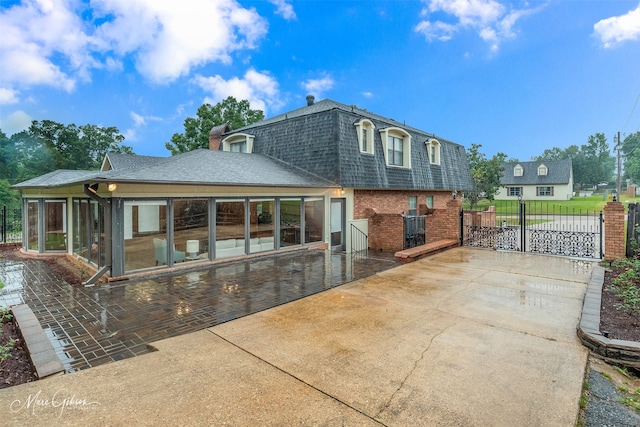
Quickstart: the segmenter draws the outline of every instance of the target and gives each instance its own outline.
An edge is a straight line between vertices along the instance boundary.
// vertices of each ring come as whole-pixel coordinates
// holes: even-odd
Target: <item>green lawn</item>
[[[586,197],[575,197],[570,200],[564,201],[548,201],[532,200],[528,203],[536,202],[536,213],[552,212],[555,208],[556,211],[560,207],[562,211],[567,210],[570,212],[577,211],[588,212],[598,212],[603,210],[605,205],[610,200],[604,200],[602,195]],[[514,211],[515,201],[505,201],[497,200],[491,201],[484,199],[479,202],[474,209],[481,210],[488,206],[495,206],[497,214],[502,214],[509,213]],[[633,203],[640,202],[640,198],[635,198],[624,194],[621,201],[628,209],[628,203]],[[469,205],[465,202],[462,207],[469,210]]]

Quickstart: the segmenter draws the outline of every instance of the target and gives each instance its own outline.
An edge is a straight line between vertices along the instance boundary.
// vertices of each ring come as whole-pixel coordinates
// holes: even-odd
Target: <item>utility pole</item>
[[[616,185],[618,201],[622,200],[621,199],[621,154],[620,156],[621,142],[620,131],[618,131],[617,136],[617,146],[616,144],[617,152],[617,180]]]

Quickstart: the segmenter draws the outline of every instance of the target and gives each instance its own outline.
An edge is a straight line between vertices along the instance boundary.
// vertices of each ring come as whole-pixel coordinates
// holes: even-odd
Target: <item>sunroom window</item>
[[[248,153],[252,152],[254,136],[248,134],[242,133],[234,134],[227,137],[222,142],[223,151],[233,152]]]

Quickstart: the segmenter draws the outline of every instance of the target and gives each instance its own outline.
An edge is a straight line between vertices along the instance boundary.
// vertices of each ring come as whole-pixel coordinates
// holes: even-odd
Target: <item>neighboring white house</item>
[[[565,160],[547,161],[513,162],[503,164],[504,169],[501,181],[502,186],[495,195],[495,199],[502,200],[518,199],[519,195],[526,200],[569,200],[573,194],[573,176],[571,159],[563,159]]]

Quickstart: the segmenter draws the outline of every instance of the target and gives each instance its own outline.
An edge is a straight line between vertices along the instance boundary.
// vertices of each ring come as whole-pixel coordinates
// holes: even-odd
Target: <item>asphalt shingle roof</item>
[[[104,181],[167,184],[195,184],[228,186],[232,185],[249,186],[314,187],[318,188],[335,186],[334,184],[300,169],[262,155],[224,152],[205,149],[200,149],[170,157],[143,158],[139,160],[136,155],[117,154],[117,168],[109,171],[56,171],[13,186],[17,188],[55,187],[91,181],[96,182]]]
[[[463,146],[398,122],[355,107],[328,100],[323,100],[311,105],[229,132],[226,136],[241,132],[254,135],[253,152],[263,154],[297,166],[314,174],[325,178],[343,187],[367,189],[401,189],[466,190],[474,188],[469,170],[467,157]],[[379,130],[396,126],[411,134],[411,169],[386,166]],[[374,155],[360,153],[355,123],[364,118],[368,119],[375,125],[374,140]],[[430,165],[425,142],[432,138],[438,139],[441,147],[441,165]]]
[[[548,184],[566,184],[570,182],[572,167],[571,159],[563,159],[565,160],[547,161],[511,162],[503,164],[504,169],[501,181],[501,185],[525,185]],[[514,167],[519,164],[523,168],[523,172],[522,176],[514,176]],[[538,167],[543,164],[547,167],[547,175],[538,175]]]

